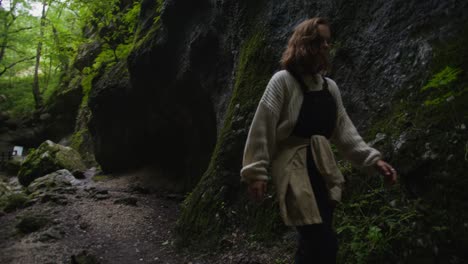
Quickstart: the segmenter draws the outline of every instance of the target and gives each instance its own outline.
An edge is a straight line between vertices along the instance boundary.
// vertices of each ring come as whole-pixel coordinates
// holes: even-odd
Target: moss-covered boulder
[[[31,152],[21,166],[18,175],[19,182],[24,186],[28,186],[33,180],[52,172],[62,169],[66,169],[70,171],[81,170],[85,170],[86,168],[82,161],[80,154],[74,149],[56,144],[49,140],[47,140],[39,146],[39,148]]]

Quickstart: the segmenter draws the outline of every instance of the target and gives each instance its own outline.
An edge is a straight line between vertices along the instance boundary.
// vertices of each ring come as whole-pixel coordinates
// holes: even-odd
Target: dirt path
[[[286,249],[266,248],[260,245],[255,245],[238,243],[225,251],[204,255],[187,252],[178,252],[174,246],[173,230],[177,219],[181,196],[165,193],[150,193],[145,189],[138,186],[138,181],[133,177],[110,178],[96,182],[91,179],[94,171],[87,171],[85,179],[74,181],[72,187],[64,189],[58,198],[48,198],[46,203],[39,201],[28,207],[0,216],[0,263],[117,263],[155,263],[174,264],[189,263],[193,264],[214,263],[241,263],[245,264],[264,263],[289,263],[291,249]],[[47,223],[37,231],[27,234],[18,233],[16,226],[22,217],[38,214],[47,218]],[[98,262],[80,262],[85,258]]]

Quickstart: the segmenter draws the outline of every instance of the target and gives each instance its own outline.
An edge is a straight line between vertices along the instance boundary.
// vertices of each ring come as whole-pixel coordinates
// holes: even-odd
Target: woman
[[[322,18],[312,18],[303,22],[296,27],[281,60],[283,70],[276,73],[271,79],[261,99],[251,125],[244,152],[243,167],[241,171],[241,179],[248,183],[248,191],[254,199],[261,200],[266,191],[267,182],[270,172],[276,188],[281,215],[286,225],[295,226],[299,235],[298,249],[296,253],[296,263],[336,263],[337,243],[332,226],[332,220],[334,205],[341,200],[341,190],[344,179],[336,164],[329,142],[335,144],[340,153],[354,165],[366,169],[373,168],[383,175],[390,184],[396,183],[397,173],[389,164],[382,160],[380,153],[366,144],[362,139],[345,111],[337,85],[334,81],[320,75],[329,69],[328,53],[330,48],[330,30],[328,22]]]

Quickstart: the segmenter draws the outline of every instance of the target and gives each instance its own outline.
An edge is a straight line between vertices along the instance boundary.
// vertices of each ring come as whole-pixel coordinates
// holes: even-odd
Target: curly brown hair
[[[280,63],[283,68],[295,74],[314,74],[330,70],[330,64],[327,51],[322,50],[320,47],[322,42],[324,41],[318,33],[318,26],[323,25],[330,26],[326,18],[316,17],[304,21],[295,27],[294,31],[288,42],[287,48],[283,53]]]

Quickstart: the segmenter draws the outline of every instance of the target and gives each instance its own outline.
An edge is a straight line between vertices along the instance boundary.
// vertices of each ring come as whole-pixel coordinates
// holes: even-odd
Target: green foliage
[[[59,86],[60,78],[69,67],[71,58],[75,56],[77,48],[83,40],[81,29],[78,24],[80,10],[75,9],[74,0],[47,0],[47,13],[43,25],[40,27],[40,18],[32,15],[31,1],[11,0],[8,8],[0,10],[0,27],[2,27],[0,37],[1,46],[6,48],[0,51],[0,83],[8,83],[10,87],[24,91],[23,87],[29,86],[29,94],[32,91],[34,68],[38,43],[42,43],[42,49],[39,68],[39,83],[40,91],[47,100]],[[14,115],[24,114],[32,111],[32,95],[23,94],[24,100],[18,96],[20,92],[9,89],[5,94],[9,97],[13,98],[12,103],[6,110],[10,110]],[[39,34],[42,28],[44,34]]]
[[[391,190],[386,190],[379,187],[375,187],[369,189],[365,194],[355,195],[337,208],[336,212],[337,232],[340,242],[339,263],[394,263],[399,260],[410,254],[412,248],[406,246],[411,244],[411,240],[417,236],[415,226],[416,222],[420,220],[422,216],[417,209],[417,201],[410,201],[405,199],[403,193],[395,187]]]
[[[97,37],[91,41],[101,41],[102,47],[100,54],[95,58],[92,66],[84,68],[82,72],[82,84],[84,96],[82,102],[82,107],[86,105],[88,100],[94,78],[104,71],[109,69],[121,60],[125,60],[133,49],[134,45],[134,36],[138,23],[138,18],[141,7],[140,1],[136,1],[130,6],[124,7],[120,10],[120,2],[115,0],[108,2],[93,2],[86,6],[86,10],[83,12],[88,19],[88,25],[93,26],[95,31],[99,33]]]
[[[124,7],[121,9],[119,1],[111,1],[109,2],[105,2],[94,7],[90,6],[90,11],[93,15],[91,19],[90,23],[95,25],[96,31],[100,33],[98,38],[103,44],[103,52],[98,57],[96,61],[97,65],[94,66],[95,69],[99,68],[101,63],[113,61],[109,58],[113,58],[116,62],[126,57],[132,48],[133,37],[138,21],[138,17],[141,6],[140,2],[136,2],[131,6]],[[111,54],[109,51],[110,48]]]
[[[430,77],[422,87],[414,89],[406,89],[399,92],[392,104],[392,109],[380,115],[370,130],[370,138],[374,138],[378,132],[387,136],[375,146],[385,154],[387,159],[400,171],[401,191],[403,197],[412,195],[413,200],[398,202],[396,208],[412,214],[414,223],[398,227],[405,235],[409,225],[413,231],[405,236],[397,236],[394,243],[390,243],[379,253],[363,253],[360,259],[382,260],[387,258],[389,263],[427,263],[433,261],[435,257],[441,262],[466,263],[465,249],[468,245],[466,223],[468,208],[466,203],[468,183],[465,176],[468,166],[466,159],[468,136],[465,126],[468,122],[467,94],[468,80],[468,53],[466,47],[468,39],[465,35],[460,35],[451,41],[433,45],[434,57],[430,72]],[[357,228],[355,234],[361,242],[352,245],[358,248],[363,240],[369,242],[370,237],[378,238],[377,230],[372,231],[374,235],[369,235],[369,222],[373,217],[368,215],[359,221],[352,221]],[[351,222],[345,217],[358,219],[357,212],[346,210],[346,216],[341,215],[338,224],[342,221]],[[343,247],[343,257],[353,251],[350,242]],[[352,242],[351,233],[347,228],[345,235]],[[352,190],[352,198],[363,190]],[[351,179],[351,186],[357,185],[356,180]],[[382,201],[382,207],[387,206]],[[388,234],[383,233],[385,238]]]
[[[457,68],[453,68],[449,66],[447,66],[440,72],[434,75],[434,76],[426,85],[421,88],[421,91],[424,91],[430,88],[437,88],[439,89],[444,87],[455,81],[460,73],[462,72],[462,70]]]
[[[164,0],[156,0],[157,2],[156,11],[156,15],[153,20],[153,25],[155,25],[159,26],[160,18],[160,14],[161,14],[164,2]]]
[[[15,117],[22,115],[31,113],[34,109],[34,101],[31,89],[32,77],[25,77],[23,78],[19,78],[15,80],[10,83],[9,81],[4,79],[0,80],[0,94],[5,94],[7,98],[6,102],[0,103],[0,111],[7,111],[11,112],[12,116]]]
[[[128,6],[121,6],[119,0],[102,1],[66,0],[65,1],[51,0],[47,1],[48,6],[43,38],[39,33],[39,18],[30,14],[31,6],[29,1],[13,0],[9,9],[0,9],[0,26],[2,30],[0,36],[0,42],[8,40],[7,48],[0,58],[0,73],[6,67],[16,64],[0,76],[1,89],[4,83],[8,83],[8,87],[16,89],[2,89],[1,93],[12,99],[9,103],[0,106],[1,110],[9,110],[16,115],[28,113],[33,110],[32,95],[28,95],[26,91],[32,92],[32,80],[37,43],[42,42],[43,46],[39,69],[40,89],[45,96],[46,102],[59,86],[61,77],[68,71],[71,64],[70,58],[75,57],[79,46],[84,42],[97,40],[102,43],[103,49],[94,63],[92,70],[96,72],[102,67],[110,67],[118,61],[126,58],[133,48],[134,33],[138,22],[138,17],[141,6],[140,1],[136,1]],[[88,86],[97,73],[87,72],[84,82]],[[82,34],[90,29],[98,34],[89,39]],[[87,98],[82,101],[86,102]]]
[[[35,51],[32,44],[31,40],[35,40],[34,30],[38,25],[39,20],[28,13],[31,7],[29,1],[17,0],[11,0],[8,5],[0,9],[0,76],[5,75],[9,75],[11,76],[19,72],[24,75],[24,71],[34,64],[33,57]]]
[[[161,14],[164,2],[164,0],[157,0],[156,11],[153,18],[153,23],[149,30],[144,34],[146,35],[142,35],[141,28],[137,27],[135,35],[134,40],[134,47],[137,51],[140,48],[144,47],[146,45],[150,45],[154,40],[155,36],[159,30],[161,26]]]
[[[123,15],[123,19],[128,26],[128,31],[131,32],[135,32],[138,20],[138,18],[140,11],[141,7],[141,3],[139,2],[135,2],[131,8]]]
[[[455,99],[455,97],[463,96],[463,93],[468,92],[468,87],[459,88],[454,84],[457,80],[459,75],[464,71],[458,68],[454,68],[447,66],[441,71],[433,76],[433,78],[424,86],[421,89],[422,92],[429,91],[430,93],[424,103],[425,106],[437,106],[443,103],[449,102]]]

